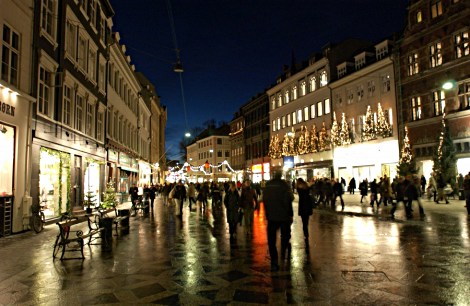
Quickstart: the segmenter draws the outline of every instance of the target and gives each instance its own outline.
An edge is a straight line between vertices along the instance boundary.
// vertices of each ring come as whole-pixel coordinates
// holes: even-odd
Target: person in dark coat
[[[303,226],[303,231],[306,244],[308,244],[309,232],[308,228],[309,218],[312,213],[312,209],[313,205],[312,200],[309,193],[310,189],[308,185],[302,178],[297,178],[297,191],[299,199],[298,202],[298,215],[301,217]]]
[[[363,199],[367,197],[368,191],[368,183],[366,179],[364,179],[359,185],[360,195],[361,193],[361,198],[360,203],[363,203]]]
[[[178,205],[179,211],[179,217],[182,218],[183,210],[183,203],[186,198],[186,190],[181,180],[179,180],[175,187],[175,191],[174,198],[179,206]]]
[[[333,190],[332,207],[333,208],[334,208],[336,204],[336,200],[338,196],[339,197],[342,208],[344,211],[344,201],[342,196],[343,192],[343,186],[340,182],[340,181],[332,179]]]
[[[378,189],[379,187],[376,181],[376,179],[374,179],[370,184],[370,193],[371,191],[370,200],[370,204],[373,208],[374,204],[374,202],[376,203],[377,207],[378,208],[380,204],[378,201],[377,196],[378,198]]]
[[[132,204],[135,205],[135,203],[139,198],[139,194],[138,196],[139,190],[135,183],[133,183],[133,186],[129,188],[129,193],[131,200]]]
[[[400,202],[404,203],[405,211],[406,215],[410,215],[411,213],[412,212],[407,209],[409,208],[405,200],[405,190],[406,186],[410,183],[406,181],[404,177],[400,176],[397,181],[395,185],[395,200],[392,204],[391,215],[392,219],[394,218],[394,214]]]
[[[241,195],[240,204],[243,210],[245,231],[247,235],[251,235],[252,231],[252,227],[254,215],[254,209],[258,206],[258,202],[255,189],[251,188],[251,181],[247,179],[243,183]]]
[[[157,190],[156,186],[152,184],[149,191],[150,207],[153,211],[154,201],[156,196]]]
[[[263,194],[263,200],[266,214],[266,218],[268,222],[267,229],[268,246],[271,259],[271,271],[279,271],[278,253],[276,247],[276,242],[277,232],[280,228],[281,234],[281,258],[284,258],[286,250],[290,254],[291,246],[290,242],[291,234],[291,225],[293,221],[293,207],[292,202],[294,199],[291,186],[286,181],[281,179],[282,172],[274,172],[273,179],[267,182]]]
[[[356,187],[356,182],[354,177],[350,179],[349,186],[348,187],[349,193],[354,195],[355,190],[357,186]]]
[[[240,197],[235,182],[231,182],[229,188],[226,192],[224,199],[224,204],[226,208],[226,214],[227,222],[229,225],[230,240],[234,239],[236,234],[239,212],[240,209],[239,204]]]

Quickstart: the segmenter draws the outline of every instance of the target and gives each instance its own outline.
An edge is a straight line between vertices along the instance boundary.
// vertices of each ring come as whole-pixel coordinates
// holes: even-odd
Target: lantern
[[[210,163],[208,161],[207,159],[204,165],[204,167],[208,169],[210,167]]]
[[[188,165],[186,169],[187,171],[188,173],[191,169],[190,165],[189,167]]]

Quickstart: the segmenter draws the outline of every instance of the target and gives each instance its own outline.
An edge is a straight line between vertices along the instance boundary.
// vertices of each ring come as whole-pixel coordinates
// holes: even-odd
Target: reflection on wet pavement
[[[173,207],[164,206],[159,198],[151,215],[131,217],[129,232],[113,236],[112,249],[109,253],[98,245],[85,248],[85,260],[52,260],[52,248],[57,232],[56,225],[49,225],[40,235],[29,232],[0,239],[0,305],[42,305],[154,304],[169,305],[283,304],[349,304],[370,305],[445,304],[465,305],[470,299],[470,274],[469,225],[467,216],[459,210],[450,208],[434,208],[425,203],[426,219],[406,220],[399,209],[394,221],[388,217],[389,207],[375,211],[365,205],[357,204],[355,198],[345,197],[347,209],[343,212],[336,212],[328,208],[316,209],[310,221],[310,237],[308,244],[304,242],[300,217],[295,216],[292,228],[292,255],[283,261],[279,272],[271,272],[266,235],[266,222],[263,209],[255,213],[253,233],[247,236],[242,227],[238,227],[236,239],[230,242],[224,209],[210,208],[203,210],[199,206],[191,212],[185,207],[182,218],[175,216]]]

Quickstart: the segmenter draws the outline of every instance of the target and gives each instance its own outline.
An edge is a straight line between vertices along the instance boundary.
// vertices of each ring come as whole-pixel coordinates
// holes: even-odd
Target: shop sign
[[[292,156],[284,156],[283,158],[283,162],[284,168],[294,168],[294,157]]]
[[[263,172],[265,173],[269,173],[270,171],[270,163],[264,163],[263,166]]]
[[[118,155],[116,151],[112,150],[108,150],[108,161],[115,162],[119,161],[118,160]]]
[[[5,113],[3,114],[9,115],[13,117],[15,116],[15,107],[4,102],[0,101],[0,112]]]
[[[262,164],[254,164],[256,165],[252,165],[252,172],[255,173],[261,173],[262,171]]]
[[[130,158],[125,154],[123,153],[119,153],[119,164],[127,166],[131,167],[129,166],[131,166],[130,162]]]

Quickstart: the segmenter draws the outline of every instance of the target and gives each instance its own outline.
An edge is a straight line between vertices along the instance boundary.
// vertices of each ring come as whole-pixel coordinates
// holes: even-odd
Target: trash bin
[[[112,250],[113,236],[113,218],[107,217],[100,219],[100,227],[104,227],[104,231],[102,233],[102,250],[106,251],[110,251]]]
[[[128,209],[119,209],[118,212],[118,216],[123,217],[120,222],[120,224],[119,224],[122,229],[129,229],[130,223],[130,210]]]

